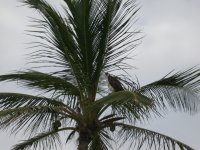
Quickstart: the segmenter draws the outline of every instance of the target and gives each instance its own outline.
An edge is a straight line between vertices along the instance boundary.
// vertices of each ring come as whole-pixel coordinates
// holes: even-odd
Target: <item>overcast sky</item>
[[[143,84],[151,82],[162,77],[175,68],[176,71],[200,64],[200,0],[140,0],[141,9],[139,15],[138,13],[139,20],[135,25],[142,30],[145,37],[140,45],[135,52],[137,55],[131,63],[139,69],[131,71],[131,74],[136,74],[141,82]],[[27,16],[33,16],[35,12],[25,7],[17,7],[21,5],[15,0],[1,0],[0,3],[0,74],[9,73],[15,70],[20,70],[26,67],[25,55],[28,51],[24,43],[29,42],[33,39],[26,36],[24,30],[27,29],[28,20]],[[197,149],[200,149],[200,129],[199,131],[200,123],[200,115],[190,116],[186,114],[174,113],[170,112],[165,118],[150,121],[146,126],[151,129],[171,136]],[[14,136],[10,136],[8,132],[0,132],[0,150],[10,150],[11,145],[12,145],[20,140],[23,140],[23,136],[17,136],[14,140]],[[0,91],[20,91],[19,89],[12,85],[0,84]]]

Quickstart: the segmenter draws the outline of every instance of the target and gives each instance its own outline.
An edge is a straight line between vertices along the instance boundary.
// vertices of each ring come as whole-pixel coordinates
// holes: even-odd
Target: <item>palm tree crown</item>
[[[192,113],[197,111],[197,106],[199,102],[198,94],[200,89],[200,81],[199,79],[200,71],[197,67],[176,73],[171,73],[159,80],[144,86],[140,86],[138,82],[134,82],[128,77],[124,75],[117,78],[109,74],[110,78],[110,84],[114,79],[113,87],[115,82],[121,90],[117,90],[110,92],[106,87],[106,83],[101,80],[105,78],[105,72],[110,72],[118,70],[125,70],[130,67],[126,62],[137,43],[140,38],[134,37],[139,31],[130,31],[136,15],[139,10],[134,0],[63,0],[61,12],[56,11],[46,0],[22,0],[23,3],[38,11],[43,19],[33,19],[33,29],[28,32],[40,40],[32,43],[34,50],[31,54],[31,62],[42,64],[42,66],[53,68],[50,72],[46,73],[33,70],[24,71],[0,76],[0,81],[18,81],[25,86],[33,89],[37,89],[43,92],[45,96],[37,96],[18,93],[0,93],[0,128],[3,129],[11,128],[12,133],[17,133],[21,130],[30,135],[28,139],[14,146],[11,150],[20,150],[33,148],[56,149],[60,141],[59,134],[62,132],[67,142],[73,139],[77,139],[77,150],[106,150],[112,148],[112,142],[117,140],[122,143],[131,143],[130,146],[135,146],[138,150],[145,146],[148,149],[164,149],[173,150],[177,149],[186,150],[192,150],[192,148],[181,142],[165,135],[136,126],[139,122],[143,122],[152,116],[156,115],[161,116],[163,111],[170,107],[176,110]]]

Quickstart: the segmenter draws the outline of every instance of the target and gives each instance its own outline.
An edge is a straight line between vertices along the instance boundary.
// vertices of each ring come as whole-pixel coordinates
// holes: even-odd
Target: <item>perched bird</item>
[[[119,81],[117,77],[112,76],[108,73],[105,73],[106,77],[107,75],[107,79],[109,83],[109,84],[112,88],[114,91],[114,92],[123,91],[124,89],[121,82]]]
[[[60,126],[61,128],[61,122],[59,120],[55,120],[52,125],[53,126],[53,130],[56,131],[57,131]]]

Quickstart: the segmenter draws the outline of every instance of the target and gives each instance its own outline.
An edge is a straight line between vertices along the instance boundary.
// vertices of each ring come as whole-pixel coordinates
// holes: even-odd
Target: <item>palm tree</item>
[[[73,139],[77,139],[77,150],[106,150],[112,148],[112,142],[116,141],[129,144],[137,149],[144,147],[148,149],[164,149],[173,150],[177,149],[186,150],[192,150],[192,148],[181,142],[170,137],[138,126],[140,122],[145,122],[150,118],[156,116],[161,116],[163,112],[170,108],[184,112],[193,113],[197,111],[197,105],[199,102],[198,95],[200,88],[200,79],[199,81],[200,70],[195,67],[181,72],[171,73],[159,80],[147,85],[140,86],[138,82],[133,82],[131,78],[125,74],[126,69],[132,69],[126,62],[137,43],[140,38],[135,37],[139,31],[130,31],[136,14],[139,10],[134,0],[62,0],[62,11],[58,12],[47,1],[41,0],[23,0],[23,3],[36,10],[42,17],[42,19],[33,19],[33,25],[35,28],[30,31],[32,35],[39,39],[38,42],[33,42],[34,51],[31,54],[31,62],[39,64],[39,68],[44,66],[51,68],[48,73],[37,71],[33,69],[0,76],[0,81],[16,81],[20,84],[32,89],[38,89],[43,94],[37,95],[31,95],[19,93],[0,93],[0,129],[11,129],[11,133],[17,133],[23,131],[30,136],[29,138],[14,146],[11,150],[20,150],[33,148],[56,149],[60,141],[59,137],[60,133],[67,142]],[[121,90],[110,92],[103,81],[105,72],[115,73]],[[120,74],[116,70],[121,70]]]

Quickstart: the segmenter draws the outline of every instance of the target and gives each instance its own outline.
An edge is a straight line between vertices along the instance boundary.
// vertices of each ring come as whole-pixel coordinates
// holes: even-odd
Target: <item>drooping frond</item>
[[[62,128],[57,131],[49,131],[41,133],[36,136],[24,141],[23,142],[16,145],[11,149],[14,150],[27,150],[31,148],[34,150],[36,150],[38,148],[52,150],[56,150],[60,145],[60,141],[58,132],[66,130],[74,130],[74,128],[69,127],[67,128]]]
[[[200,104],[199,94],[200,88],[200,77],[199,79],[200,74],[200,70],[195,68],[192,68],[185,71],[176,73],[172,75],[169,74],[160,80],[157,81],[142,87],[138,90],[141,93],[154,100],[162,110],[167,108],[167,105],[175,110],[179,110],[189,112],[196,112],[199,104]]]
[[[35,133],[50,129],[55,115],[53,114],[59,114],[56,111],[49,108],[42,106],[44,107],[21,107],[19,108],[2,110],[0,113],[0,127],[1,129],[5,129],[10,128],[12,133],[24,132],[25,134],[30,133],[30,135],[35,134]]]
[[[39,97],[21,94],[9,93],[1,93],[0,96],[1,100],[0,101],[0,109],[1,107],[0,116],[0,128],[2,129],[6,129],[11,126],[11,132],[15,133],[20,132],[22,128],[25,134],[27,131],[31,131],[27,133],[35,134],[37,131],[41,131],[46,130],[52,128],[52,124],[55,119],[61,119],[61,121],[62,125],[66,126],[67,122],[68,124],[73,120],[78,120],[80,119],[78,114],[72,109],[68,106],[60,102],[46,98]]]
[[[99,136],[95,136],[92,140],[90,145],[89,146],[89,150],[108,150],[108,147],[106,145]]]
[[[66,119],[68,119],[68,125],[72,119],[78,119],[78,117],[76,117],[73,113],[73,116],[68,113],[66,113],[64,108],[60,107],[36,106],[34,107],[21,107],[19,108],[2,110],[0,113],[0,128],[3,129],[11,128],[11,133],[17,133],[23,131],[25,134],[30,133],[30,135],[46,130],[51,129],[53,130],[53,121],[54,123],[56,117],[59,119],[65,118],[65,123],[60,125],[64,126],[67,124]]]
[[[19,81],[18,83],[22,84],[26,86],[34,89],[38,88],[39,90],[43,90],[46,92],[51,92],[56,93],[59,95],[79,96],[79,92],[77,87],[71,83],[67,81],[66,77],[65,79],[64,79],[48,74],[36,71],[30,71],[26,72],[20,72],[13,74],[1,75],[0,77],[0,81]],[[68,79],[69,81],[71,80],[69,79]]]
[[[108,132],[102,130],[102,131],[97,132],[94,136],[93,134],[93,137],[89,145],[89,150],[105,150],[112,149],[112,146],[110,142],[112,139]]]
[[[116,114],[122,117],[124,117],[130,121],[137,119],[139,120],[146,119],[149,117],[151,111],[154,112],[155,107],[153,101],[147,97],[137,92],[125,91],[121,91],[119,92],[115,92],[108,95],[96,101],[88,107],[88,112],[93,111],[99,110],[102,113],[106,111],[107,109],[111,107],[114,114]]]
[[[35,96],[26,94],[14,93],[0,93],[0,109],[15,108],[25,106],[54,106],[58,106],[69,107],[62,102],[54,99],[53,99],[40,96]]]
[[[145,148],[149,150],[151,149],[154,150],[179,150],[177,149],[184,150],[194,150],[194,149],[187,145],[181,142],[163,134],[158,133],[153,131],[138,127],[121,123],[116,123],[117,126],[120,127],[118,135],[120,141],[121,139],[123,144],[126,143],[130,142],[130,146],[134,147],[137,149]]]

